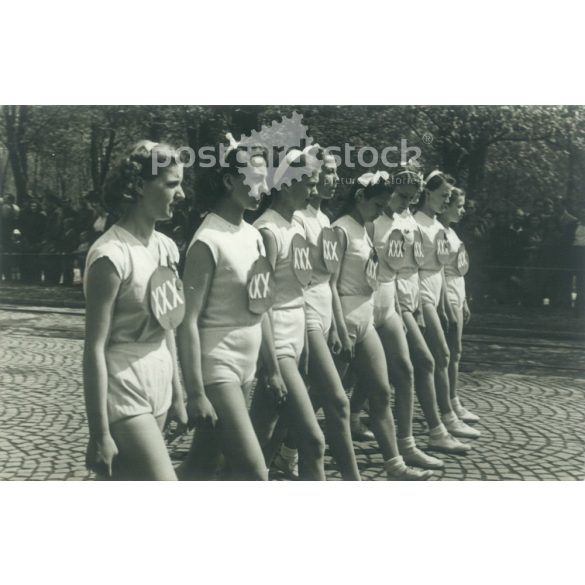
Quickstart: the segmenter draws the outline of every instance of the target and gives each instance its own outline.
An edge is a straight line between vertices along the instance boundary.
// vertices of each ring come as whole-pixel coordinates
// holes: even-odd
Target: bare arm
[[[215,269],[215,264],[208,246],[201,242],[196,242],[187,254],[184,276],[185,306],[185,316],[177,331],[178,354],[189,402],[188,411],[191,423],[195,425],[202,423],[215,423],[216,417],[214,410],[206,397],[203,383],[201,363],[201,346],[198,325],[198,319],[206,304]]]
[[[110,337],[115,301],[120,288],[121,280],[110,260],[105,257],[96,261],[90,268],[87,277],[85,340],[83,358],[83,377],[85,401],[90,437],[86,461],[87,466],[96,472],[111,475],[111,465],[117,451],[110,433],[107,410],[108,375],[105,352]]]
[[[337,269],[330,279],[330,285],[332,293],[333,313],[336,330],[342,345],[342,351],[351,353],[348,358],[353,357],[353,344],[349,336],[345,322],[339,294],[337,286],[344,258],[345,252],[347,248],[347,239],[344,231],[335,227],[340,247],[339,256],[339,264]]]

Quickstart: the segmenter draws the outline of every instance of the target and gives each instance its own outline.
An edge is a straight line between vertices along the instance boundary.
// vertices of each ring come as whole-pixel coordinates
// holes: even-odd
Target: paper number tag
[[[275,283],[273,270],[271,265],[265,256],[260,256],[252,266],[247,286],[248,300],[248,307],[251,312],[257,315],[261,315],[271,308],[274,303],[275,297]]]
[[[322,256],[325,266],[330,274],[334,274],[337,270],[339,265],[339,243],[336,232],[333,228],[325,227],[322,231]]]
[[[457,270],[461,276],[465,276],[469,269],[469,257],[464,244],[462,243],[457,254]]]
[[[291,248],[293,271],[297,279],[302,286],[307,286],[311,280],[312,274],[312,266],[310,258],[310,247],[304,237],[297,233],[293,238],[291,244]]]
[[[168,330],[176,329],[183,319],[185,312],[185,302],[182,283],[175,272],[169,267],[162,266],[157,268],[151,276],[149,284],[150,306],[153,314],[163,329]]]
[[[440,230],[437,234],[435,242],[436,242],[436,251],[437,259],[441,265],[445,265],[449,263],[450,257],[450,245],[445,230]]]
[[[385,259],[386,263],[393,271],[397,272],[405,263],[405,239],[401,231],[395,228],[390,234],[388,240],[388,244],[386,250]]]
[[[424,263],[424,257],[423,241],[422,234],[418,228],[414,230],[413,239],[414,257],[416,262],[419,267],[422,267]]]

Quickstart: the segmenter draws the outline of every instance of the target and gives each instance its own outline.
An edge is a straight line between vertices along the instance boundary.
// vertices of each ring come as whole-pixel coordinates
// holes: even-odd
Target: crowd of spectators
[[[527,209],[516,208],[494,209],[470,199],[466,203],[466,214],[457,229],[468,250],[471,260],[467,281],[468,293],[474,304],[491,303],[513,303],[536,307],[545,304],[567,309],[573,305],[572,293],[577,292],[576,308],[582,313],[585,305],[585,201],[568,209],[562,197],[548,199],[535,199]],[[90,193],[75,206],[49,195],[42,200],[31,198],[18,206],[13,196],[6,194],[0,203],[0,269],[3,280],[37,283],[73,285],[75,268],[82,278],[86,254],[90,246],[115,220]],[[176,210],[172,221],[158,225],[159,229],[174,239],[184,259],[188,243],[201,219],[186,199]]]
[[[481,210],[474,200],[467,200],[466,213],[457,229],[468,250],[471,259],[470,270],[466,278],[468,293],[476,305],[489,302],[498,303],[513,303],[534,307],[548,305],[559,308],[569,308],[573,305],[583,314],[585,299],[584,287],[585,265],[585,201],[569,208],[562,197],[548,199],[536,199],[528,210],[517,208],[495,211],[485,205]],[[577,299],[573,304],[573,295],[576,291]]]

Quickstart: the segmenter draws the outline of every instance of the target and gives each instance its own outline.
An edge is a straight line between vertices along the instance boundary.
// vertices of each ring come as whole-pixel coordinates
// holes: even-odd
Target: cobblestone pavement
[[[461,395],[467,406],[482,417],[477,427],[482,431],[482,437],[474,442],[474,451],[466,457],[442,456],[447,464],[445,470],[435,474],[435,479],[454,480],[572,480],[585,478],[585,402],[584,349],[581,341],[470,335],[465,340],[465,357],[461,379]],[[80,311],[36,312],[31,311],[0,311],[0,479],[27,480],[75,480],[92,479],[84,467],[84,454],[87,437],[81,381],[81,364],[83,317]],[[374,443],[356,444],[359,466],[364,479],[383,480],[382,460]],[[190,441],[190,434],[179,438],[170,445],[171,456],[177,464],[184,456]],[[416,411],[415,435],[421,447],[427,442],[421,415]],[[340,479],[331,458],[326,456],[327,479]]]

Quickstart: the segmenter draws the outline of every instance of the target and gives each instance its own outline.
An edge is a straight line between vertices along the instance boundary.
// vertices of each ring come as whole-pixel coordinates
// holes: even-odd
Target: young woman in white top
[[[464,245],[450,224],[458,224],[465,212],[465,191],[456,187],[452,189],[448,207],[438,218],[445,230],[449,244],[449,260],[444,267],[447,301],[454,312],[456,324],[448,329],[447,338],[450,352],[449,371],[449,379],[451,403],[458,417],[467,424],[479,421],[479,417],[465,408],[462,404],[457,392],[459,366],[462,350],[462,336],[463,326],[469,322],[471,315],[467,301],[464,277],[469,267],[469,259]]]
[[[413,216],[421,234],[423,257],[419,267],[419,281],[420,299],[425,326],[424,337],[434,359],[434,378],[437,400],[443,424],[452,436],[464,438],[476,438],[480,436],[480,432],[464,423],[456,414],[450,401],[449,369],[450,355],[449,348],[443,327],[447,329],[456,325],[456,318],[453,309],[446,299],[446,290],[443,266],[448,260],[448,244],[445,231],[436,216],[447,208],[452,186],[440,171],[433,171],[426,177],[424,189],[417,204],[418,210]]]
[[[175,274],[179,256],[176,244],[155,230],[155,222],[172,218],[174,204],[185,198],[182,189],[183,168],[175,151],[169,146],[141,140],[113,169],[105,182],[104,203],[122,217],[94,243],[87,256],[84,283],[86,302],[86,326],[83,367],[85,397],[90,435],[86,465],[100,475],[116,479],[175,480],[176,476],[161,432],[171,401],[185,417],[175,353],[174,334],[160,323],[151,303],[153,275],[162,267],[171,275]],[[181,305],[176,276],[166,281],[164,290],[175,293],[165,302],[180,313]]]
[[[348,362],[352,363],[357,378],[368,381],[362,386],[369,401],[372,430],[384,456],[384,467],[389,480],[425,480],[431,478],[432,470],[421,471],[407,467],[399,452],[391,407],[391,392],[383,344],[374,327],[373,291],[377,286],[377,255],[366,226],[383,212],[390,194],[387,173],[366,173],[358,178],[352,189],[346,207],[333,225],[338,235],[340,251],[340,265],[333,279],[333,309],[342,348],[340,359],[346,361],[346,366],[341,368],[343,374]]]
[[[214,476],[218,463],[218,454],[223,453],[230,480],[268,480],[263,455],[250,419],[246,402],[256,371],[256,365],[261,349],[272,397],[279,402],[286,394],[273,349],[273,341],[265,305],[258,310],[251,302],[264,294],[272,284],[261,235],[257,230],[243,220],[244,211],[257,209],[266,186],[267,167],[264,153],[236,147],[225,156],[225,166],[219,165],[205,174],[199,186],[200,199],[205,199],[203,206],[210,211],[195,234],[188,250],[184,275],[186,304],[186,317],[178,332],[179,353],[188,399],[187,410],[191,424],[197,427],[191,449],[179,473],[181,479],[202,479]],[[237,166],[247,164],[249,168],[247,185]],[[266,261],[264,272],[253,269],[260,266]]]
[[[251,409],[252,420],[266,459],[271,459],[271,439],[279,416],[284,417],[284,422],[299,452],[299,478],[307,480],[324,480],[324,436],[319,426],[300,370],[306,369],[304,364],[300,364],[301,353],[306,360],[306,341],[304,295],[304,287],[307,283],[302,273],[310,269],[304,229],[292,219],[295,212],[306,207],[311,196],[315,194],[318,180],[318,167],[311,157],[298,150],[291,150],[283,159],[275,174],[275,180],[282,181],[282,186],[277,190],[273,190],[271,206],[254,223],[262,235],[268,259],[274,269],[276,285],[276,297],[271,313],[276,355],[285,384],[288,391],[286,402],[278,408],[260,383],[255,392]],[[301,180],[286,180],[301,167],[314,167],[314,172],[302,176]]]
[[[409,209],[410,205],[419,198],[422,180],[415,171],[404,169],[397,174],[394,183],[403,175],[410,178],[406,185],[398,189],[393,185],[393,194],[390,200],[390,206],[394,210],[392,228],[387,234],[388,241],[394,229],[399,231],[402,242],[400,249],[404,256],[396,264],[395,290],[397,303],[406,332],[406,338],[414,376],[415,390],[429,429],[428,449],[444,453],[464,455],[469,452],[470,446],[450,435],[441,419],[435,388],[435,361],[424,335],[424,324],[419,286],[419,263],[423,262],[424,257],[420,230]],[[400,371],[404,374],[404,380],[410,379],[410,369],[404,363],[397,368],[391,368],[391,374],[397,387],[397,406],[401,438],[405,438],[408,427],[406,415],[409,411],[409,402],[405,396],[406,392],[400,388]],[[358,383],[351,400],[352,416],[358,417],[366,397],[362,387]],[[384,302],[383,298],[377,297],[378,309],[375,314],[379,322],[381,313],[388,312],[389,301]],[[379,246],[388,254],[398,246],[379,242]],[[412,447],[412,441],[406,437],[406,441],[399,441],[399,445],[402,450]],[[391,352],[396,352],[400,344],[393,346],[388,339],[386,345]],[[387,362],[392,366],[393,358],[391,354]]]
[[[321,202],[333,199],[339,180],[335,158],[322,150],[321,155],[323,159],[316,192],[311,196],[308,207],[295,212],[294,219],[302,226],[311,249],[312,267],[312,278],[305,292],[305,308],[309,358],[309,378],[311,395],[315,405],[323,408],[326,420],[327,437],[331,452],[339,468],[342,478],[346,480],[359,480],[360,476],[356,460],[349,424],[349,402],[334,362],[331,352],[339,353],[340,343],[333,317],[331,281],[331,271],[339,261],[338,244],[330,227],[330,220],[321,210]]]

